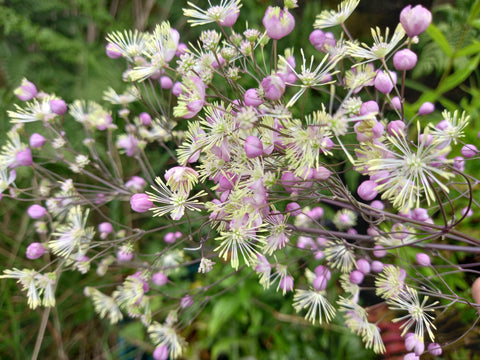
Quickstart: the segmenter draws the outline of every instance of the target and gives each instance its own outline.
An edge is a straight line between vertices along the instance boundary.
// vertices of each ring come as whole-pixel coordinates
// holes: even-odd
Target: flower
[[[180,34],[175,29],[171,29],[169,22],[163,22],[160,24],[156,25],[155,29],[149,37],[141,54],[149,61],[144,64],[135,67],[128,72],[128,79],[132,81],[143,81],[163,69],[175,55],[176,50],[178,46]]]
[[[395,53],[393,57],[393,62],[395,69],[400,71],[403,70],[410,70],[414,68],[417,62],[418,57],[417,56],[414,52],[409,49],[404,49]]]
[[[106,39],[110,45],[110,49],[114,49],[118,53],[119,53],[129,61],[133,63],[136,57],[141,55],[145,49],[148,36],[144,33],[140,32],[135,29],[134,31],[130,30],[125,30],[123,33],[118,31],[117,32],[113,32],[107,35]]]
[[[55,98],[47,96],[39,100],[35,99],[25,104],[22,108],[16,104],[14,106],[16,111],[7,111],[7,113],[10,118],[10,122],[15,123],[23,123],[39,121],[49,121],[55,118],[58,115],[54,112],[53,112],[49,103]]]
[[[182,355],[183,351],[186,346],[186,342],[175,330],[171,324],[167,323],[164,325],[154,321],[152,325],[149,326],[147,330],[150,338],[155,345],[156,346],[160,346],[164,345],[168,348],[171,359],[175,359]]]
[[[442,139],[434,136],[432,141],[429,141],[428,127],[422,137],[419,136],[419,144],[414,149],[403,134],[386,135],[386,144],[375,144],[374,148],[380,150],[377,157],[357,159],[357,165],[366,164],[370,175],[381,172],[386,172],[376,180],[379,184],[376,189],[382,193],[382,199],[389,199],[395,207],[404,212],[414,207],[420,207],[421,194],[424,193],[428,204],[436,200],[432,186],[437,185],[444,191],[448,193],[448,187],[442,183],[441,178],[448,180],[455,175],[441,167],[441,165],[452,161],[440,157],[450,151],[448,147],[441,149],[437,148]],[[385,145],[389,145],[388,149]]]
[[[422,302],[420,303],[417,291],[414,289],[406,286],[400,293],[387,299],[387,304],[391,305],[389,309],[394,310],[407,311],[408,314],[399,318],[394,319],[393,322],[403,322],[399,329],[403,329],[402,336],[415,324],[415,336],[419,341],[423,342],[425,330],[428,334],[432,342],[434,339],[434,335],[432,329],[437,329],[433,323],[433,316],[431,313],[438,302],[435,302],[429,305],[425,305],[429,297],[425,296]]]
[[[182,117],[186,119],[189,119],[195,116],[202,108],[205,103],[205,94],[206,86],[202,80],[199,77],[191,75],[184,78],[183,80],[183,84],[181,85],[182,91],[178,98],[178,102],[174,109],[173,115],[176,117]]]
[[[295,291],[293,306],[297,312],[298,312],[306,308],[308,309],[304,319],[306,319],[314,324],[315,324],[318,317],[318,321],[321,325],[323,321],[330,322],[333,318],[335,314],[335,309],[328,301],[324,295],[324,291],[316,291],[312,289],[308,290],[303,290],[299,289]]]
[[[316,18],[314,25],[314,29],[321,29],[343,24],[346,20],[353,12],[360,2],[360,0],[344,0],[338,5],[336,13],[334,10],[325,10],[320,13]]]
[[[355,256],[351,250],[344,244],[340,242],[333,241],[329,241],[324,251],[325,256],[327,260],[331,263],[332,268],[340,269],[344,273],[349,273],[353,268],[356,264],[355,260]]]
[[[147,194],[143,193],[135,193],[130,199],[130,203],[132,210],[139,213],[143,213],[148,211],[149,210],[154,207],[154,205]]]
[[[52,235],[54,239],[48,242],[48,247],[57,255],[68,259],[73,253],[75,250],[77,257],[85,254],[92,239],[95,233],[94,228],[86,226],[89,213],[89,208],[83,212],[80,206],[73,206],[68,213],[66,224],[60,224]]]
[[[385,33],[385,37],[382,36],[379,28],[371,29],[371,33],[374,41],[374,44],[370,47],[362,42],[362,46],[352,42],[348,42],[347,49],[347,53],[355,58],[366,59],[363,63],[378,60],[384,60],[388,54],[392,51],[403,38],[405,33],[400,23],[396,28],[390,41],[388,41],[389,33],[389,29],[387,26]]]
[[[408,5],[401,11],[400,16],[400,22],[404,29],[407,35],[410,37],[418,36],[426,30],[430,24],[432,20],[432,15],[430,11],[419,4],[412,8],[412,6]]]
[[[231,220],[230,225],[227,231],[222,231],[219,236],[214,240],[222,242],[213,251],[219,252],[219,256],[226,260],[230,256],[230,262],[232,267],[237,270],[239,266],[239,254],[240,252],[246,265],[250,266],[254,264],[260,252],[260,250],[265,244],[265,237],[257,233],[262,230],[263,224],[259,226],[258,224],[258,220],[262,221],[258,215],[252,215],[252,217],[247,214],[244,216]]]
[[[184,16],[191,18],[193,18],[186,21],[194,26],[205,25],[213,22],[217,22],[222,26],[232,27],[238,18],[241,6],[240,0],[221,0],[219,5],[212,6],[209,0],[210,9],[206,10],[203,10],[191,2],[187,4],[194,9],[183,9]]]
[[[123,319],[123,316],[118,305],[116,304],[115,299],[111,297],[104,294],[98,290],[94,288],[90,287],[86,287],[84,293],[85,291],[86,296],[91,298],[93,302],[94,308],[97,314],[102,318],[108,317],[112,325],[117,323]]]
[[[295,25],[295,20],[293,16],[287,9],[283,10],[277,6],[275,7],[269,6],[266,11],[262,22],[266,29],[267,35],[271,38],[277,40],[282,38],[288,35],[294,29]]]
[[[400,268],[390,265],[383,267],[383,271],[378,275],[375,281],[376,295],[388,300],[389,299],[397,296],[402,292],[405,285],[403,276]]]
[[[180,192],[172,192],[163,182],[160,177],[156,177],[155,181],[159,187],[151,186],[158,194],[146,192],[149,196],[149,200],[153,202],[158,202],[165,205],[158,206],[154,206],[149,210],[153,210],[153,216],[162,216],[169,213],[173,220],[178,220],[182,218],[186,209],[191,210],[200,211],[200,204],[197,199],[198,198],[204,196],[206,192],[201,191],[192,197],[188,198],[188,194]]]

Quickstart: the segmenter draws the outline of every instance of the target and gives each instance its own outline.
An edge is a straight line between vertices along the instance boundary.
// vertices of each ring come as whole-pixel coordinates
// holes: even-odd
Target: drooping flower
[[[173,113],[175,117],[182,117],[186,119],[189,119],[195,116],[203,107],[205,103],[205,94],[206,86],[202,80],[199,77],[191,75],[193,76],[188,76],[183,79],[182,89],[182,93],[179,95],[177,104],[174,108],[174,112]]]
[[[266,11],[262,22],[266,29],[267,35],[271,38],[277,40],[282,38],[286,36],[294,29],[295,25],[295,20],[292,14],[286,9],[282,10],[281,8],[269,6]]]
[[[200,8],[191,2],[187,2],[191,9],[183,9],[184,16],[192,19],[186,21],[191,24],[191,26],[205,25],[214,22],[216,22],[223,26],[229,27],[233,26],[238,18],[241,6],[240,0],[221,0],[219,5],[212,5],[209,0],[209,7],[206,11]]]
[[[338,6],[337,11],[331,10],[325,10],[320,13],[316,18],[314,25],[314,29],[322,29],[338,25],[343,24],[347,19],[353,12],[360,2],[360,0],[343,0]]]
[[[324,321],[328,323],[332,320],[335,314],[335,309],[329,302],[325,296],[324,297],[325,292],[321,291],[316,291],[312,289],[308,290],[303,290],[299,289],[295,292],[293,305],[296,311],[298,312],[306,308],[308,309],[305,318],[309,321],[315,324],[317,320],[321,325]]]

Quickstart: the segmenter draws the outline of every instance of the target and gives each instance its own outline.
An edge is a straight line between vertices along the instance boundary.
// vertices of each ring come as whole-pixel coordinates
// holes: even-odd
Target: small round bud
[[[372,113],[378,113],[379,111],[379,107],[377,102],[372,100],[364,102],[364,103],[361,104],[359,115],[366,115]]]
[[[154,206],[153,202],[150,200],[148,195],[144,193],[137,193],[132,196],[130,200],[130,204],[132,209],[136,212],[142,213],[146,212]]]
[[[20,86],[14,90],[14,94],[21,100],[23,101],[27,101],[32,99],[36,97],[38,92],[36,86],[31,82],[24,78]]]
[[[151,115],[145,112],[143,112],[139,114],[139,118],[143,125],[147,126],[151,125],[152,121]]]
[[[393,109],[398,110],[402,109],[401,108],[401,101],[399,97],[397,96],[395,96],[395,97],[391,99],[390,107]]]
[[[160,85],[162,89],[170,90],[173,86],[173,82],[170,77],[166,76],[161,76],[159,80]]]
[[[361,272],[366,275],[366,274],[370,273],[371,269],[370,263],[367,260],[363,259],[358,259],[356,263],[357,263],[357,269]]]
[[[168,278],[165,274],[161,272],[156,272],[158,273],[154,273],[152,277],[152,281],[155,285],[162,286],[168,283]]]
[[[68,108],[67,105],[64,100],[60,99],[54,99],[49,102],[49,105],[52,112],[58,115],[63,115],[67,112]]]
[[[104,222],[99,224],[98,229],[101,233],[109,234],[113,232],[114,230],[112,224],[108,222]]]
[[[36,242],[34,242],[29,245],[26,250],[26,257],[31,260],[37,259],[38,258],[42,256],[46,251],[45,247],[40,243]]]
[[[377,183],[371,180],[366,180],[361,183],[357,190],[357,194],[358,194],[360,198],[366,201],[370,201],[374,199],[377,196],[378,192],[375,188],[379,185]]]
[[[407,35],[410,37],[418,36],[426,30],[432,21],[432,15],[430,11],[422,6],[418,5],[412,8],[412,6],[408,5],[401,11],[400,16],[400,21]]]
[[[124,250],[119,250],[117,253],[117,260],[121,262],[125,262],[130,261],[133,257],[133,253],[129,252],[125,252]]]
[[[393,89],[397,80],[396,73],[392,72],[388,72],[390,73],[390,75],[383,71],[378,71],[376,76],[375,78],[374,85],[376,89],[384,94],[386,94],[390,93]]]
[[[405,71],[410,70],[414,68],[417,62],[418,58],[416,54],[412,51],[409,49],[404,49],[399,51],[398,51],[394,54],[393,58],[393,62],[395,69],[401,71]]]
[[[40,134],[36,133],[34,133],[30,136],[29,143],[32,148],[42,148],[46,141],[45,137]]]
[[[297,216],[301,214],[302,212],[302,210],[299,204],[295,202],[291,202],[286,205],[285,212],[291,212],[289,213],[293,216]]]
[[[427,348],[431,355],[436,356],[440,356],[442,353],[442,349],[438,343],[430,343]]]
[[[258,89],[252,88],[246,91],[244,95],[244,101],[247,106],[251,106],[255,107],[260,105],[264,102],[258,93]]]
[[[154,360],[167,360],[169,356],[169,353],[167,345],[163,344],[156,347],[153,353],[153,356]]]
[[[371,270],[376,273],[379,273],[383,271],[383,263],[379,261],[375,260],[376,261],[372,261],[371,266]]]
[[[244,148],[247,156],[249,158],[254,158],[262,155],[263,153],[263,145],[261,141],[258,137],[254,136],[248,136],[245,140]]]
[[[349,278],[350,282],[357,285],[362,283],[364,278],[364,274],[358,270],[355,270],[350,273]]]
[[[314,278],[313,283],[313,288],[318,291],[322,291],[326,289],[327,285],[327,280],[325,276],[321,275],[318,275]]]
[[[273,101],[279,100],[285,91],[285,83],[281,76],[277,75],[278,74],[273,74],[263,79],[261,85],[264,91],[266,98]]]
[[[39,219],[46,215],[47,213],[47,211],[43,206],[37,205],[36,204],[31,206],[27,209],[27,214],[33,219]]]
[[[331,278],[331,272],[328,268],[323,265],[319,265],[313,270],[317,277],[321,275],[322,276],[323,276],[328,280],[332,279]]]
[[[16,153],[15,158],[15,165],[18,166],[29,166],[33,165],[33,160],[32,153],[30,148],[26,148],[23,150],[21,150]]]
[[[380,258],[385,257],[387,253],[383,246],[379,245],[376,245],[375,244],[373,253],[375,257]]]
[[[435,110],[435,107],[433,103],[429,102],[426,102],[422,104],[419,109],[418,112],[419,115],[427,115],[431,113]]]
[[[424,253],[420,253],[416,254],[416,260],[419,265],[427,267],[431,265],[431,261],[429,255],[428,255]]]
[[[294,29],[295,25],[295,20],[293,16],[290,12],[286,10],[282,10],[278,7],[269,6],[266,11],[262,22],[267,31],[267,35],[271,38],[277,40],[282,38],[286,36]]]
[[[462,156],[466,158],[471,158],[477,155],[478,154],[478,150],[476,146],[472,144],[467,144],[462,147],[461,152]]]

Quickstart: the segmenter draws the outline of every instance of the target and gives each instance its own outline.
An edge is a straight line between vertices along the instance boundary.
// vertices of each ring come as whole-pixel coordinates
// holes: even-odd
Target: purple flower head
[[[414,68],[417,62],[418,58],[416,54],[412,51],[408,49],[404,49],[395,53],[393,57],[393,62],[395,69],[401,71],[406,70],[410,70]]]
[[[26,257],[31,260],[37,259],[38,258],[42,256],[46,251],[45,247],[40,243],[36,242],[34,242],[29,245],[26,250]]]
[[[43,206],[35,204],[35,205],[30,206],[27,210],[28,215],[33,219],[39,219],[46,215],[47,213],[47,211]]]
[[[38,92],[36,86],[31,82],[24,78],[22,81],[21,85],[14,90],[14,94],[21,100],[23,101],[27,101],[32,99],[36,97]]]
[[[68,108],[66,103],[64,100],[60,99],[54,99],[49,102],[49,105],[52,112],[58,115],[63,115],[67,112]]]
[[[32,148],[41,148],[45,144],[46,140],[43,136],[37,133],[34,133],[30,136],[29,143]]]
[[[400,21],[407,35],[410,37],[418,36],[426,30],[432,21],[432,16],[431,12],[427,9],[420,5],[416,5],[415,7],[408,5],[401,11],[400,16]]]
[[[154,207],[154,203],[150,200],[148,195],[144,193],[138,193],[133,195],[130,199],[131,208],[136,212],[143,213]]]
[[[285,91],[285,83],[281,76],[277,74],[272,75],[268,76],[262,81],[261,85],[264,91],[266,98],[273,101],[279,100]]]
[[[295,26],[295,20],[292,14],[287,10],[283,10],[278,7],[269,6],[266,11],[262,22],[266,29],[268,36],[273,39],[277,40],[282,38],[289,34],[293,30]]]

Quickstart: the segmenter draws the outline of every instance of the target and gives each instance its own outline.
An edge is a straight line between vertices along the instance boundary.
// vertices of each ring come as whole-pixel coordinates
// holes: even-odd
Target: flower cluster
[[[471,302],[454,294],[443,279],[459,270],[441,251],[470,249],[480,241],[453,228],[478,208],[473,191],[479,180],[463,173],[466,161],[479,161],[476,145],[462,143],[470,116],[459,112],[435,111],[435,104],[425,103],[415,115],[405,109],[404,74],[416,66],[417,56],[412,49],[413,39],[429,26],[432,14],[421,6],[405,8],[391,37],[389,30],[372,29],[372,46],[353,40],[345,25],[360,1],[344,0],[335,11],[323,11],[317,18],[310,38],[311,48],[276,53],[281,40],[295,31],[295,1],[287,1],[284,7],[267,7],[260,28],[237,25],[242,5],[239,0],[223,1],[204,10],[191,3],[183,12],[191,26],[212,24],[216,29],[202,31],[198,42],[184,45],[179,32],[164,21],[151,32],[127,31],[108,34],[106,52],[111,59],[125,58],[127,65],[123,78],[130,85],[122,94],[108,88],[103,99],[110,105],[77,100],[68,105],[58,96],[41,93],[26,78],[15,93],[23,103],[7,113],[13,125],[0,152],[0,191],[6,198],[31,202],[28,212],[39,238],[27,248],[26,258],[43,263],[42,271],[7,269],[1,277],[17,279],[27,293],[29,307],[54,306],[56,282],[70,271],[95,274],[97,278],[117,274],[110,287],[93,283],[84,289],[99,316],[115,324],[126,317],[140,320],[155,347],[154,359],[178,358],[187,348],[181,325],[194,320],[191,308],[201,308],[207,293],[219,280],[217,268],[246,269],[259,275],[259,284],[267,289],[273,285],[311,323],[325,324],[342,315],[345,325],[376,353],[385,353],[380,321],[373,320],[369,308],[362,305],[364,297],[372,293],[395,314],[393,322],[400,322],[407,350],[420,357],[427,333],[433,355],[443,346],[435,342],[435,310],[458,303],[473,307]],[[179,269],[186,264],[197,264],[200,288],[187,289]],[[33,174],[32,188],[16,188],[15,181],[20,174]],[[321,30],[339,25],[346,34],[339,37]],[[138,113],[129,105],[143,100],[148,111]],[[425,268],[433,269],[435,262],[450,270],[443,274],[434,269],[426,275]],[[31,133],[30,123],[40,123],[41,133]],[[72,141],[74,132],[84,134],[82,144]],[[74,119],[71,129],[63,126],[65,118]],[[468,204],[459,216],[456,204]]]

